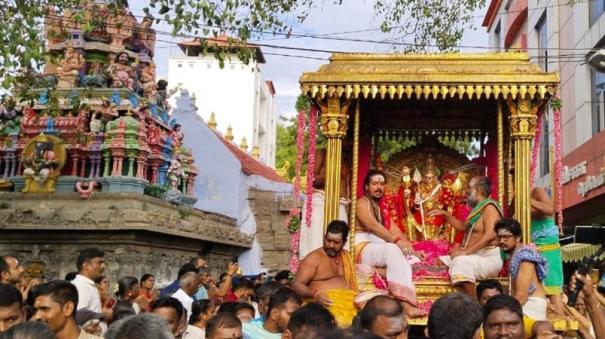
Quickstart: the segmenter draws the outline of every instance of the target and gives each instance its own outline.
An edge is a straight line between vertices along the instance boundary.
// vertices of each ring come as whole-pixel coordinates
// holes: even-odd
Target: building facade
[[[219,214],[234,219],[236,228],[243,234],[253,237],[251,247],[241,254],[238,261],[243,273],[249,275],[264,272],[275,272],[286,268],[291,254],[290,249],[291,234],[285,225],[290,209],[296,205],[297,201],[292,194],[292,185],[284,181],[272,168],[256,159],[208,125],[202,120],[197,112],[197,100],[192,100],[187,90],[183,89],[176,97],[172,117],[183,127],[183,131],[187,136],[184,140],[185,147],[191,147],[193,156],[200,167],[199,177],[193,188],[194,195],[198,198],[195,207],[206,212]]]
[[[222,68],[213,53],[213,48],[224,47],[228,44],[228,36],[221,35],[215,39],[210,40],[208,44],[208,54],[202,55],[199,41],[184,41],[179,44],[180,50],[169,57],[168,80],[171,87],[177,86],[187,89],[196,99],[199,114],[208,122],[213,112],[219,130],[225,132],[231,127],[236,143],[249,145],[248,152],[258,153],[261,161],[270,166],[275,166],[275,154],[277,115],[274,84],[262,78],[261,64],[265,63],[264,57],[259,47],[251,46],[256,49],[256,58],[246,64],[239,60],[235,52],[227,55]]]
[[[491,0],[483,24],[489,34],[490,47],[493,51],[520,50],[528,53],[532,61],[537,63],[546,71],[559,73],[561,81],[559,92],[562,104],[561,112],[563,168],[563,194],[562,199],[566,226],[593,224],[605,224],[605,210],[596,207],[605,205],[605,74],[592,67],[586,61],[593,51],[605,48],[605,0],[566,2],[551,0]],[[548,118],[543,120],[539,162],[536,180],[537,184],[551,190],[551,158],[554,144],[553,121],[552,114],[548,114]]]

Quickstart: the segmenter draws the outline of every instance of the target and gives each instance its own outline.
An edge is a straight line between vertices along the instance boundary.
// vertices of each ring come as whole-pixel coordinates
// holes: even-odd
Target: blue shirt
[[[244,339],[281,339],[281,333],[272,333],[264,329],[263,322],[257,321],[251,321],[253,322],[243,324],[243,329]]]
[[[178,279],[173,282],[160,290],[160,298],[167,297],[171,296],[173,294],[180,289],[179,279],[178,281]]]
[[[194,296],[195,300],[202,300],[209,299],[207,291],[204,286],[200,286],[200,287]]]

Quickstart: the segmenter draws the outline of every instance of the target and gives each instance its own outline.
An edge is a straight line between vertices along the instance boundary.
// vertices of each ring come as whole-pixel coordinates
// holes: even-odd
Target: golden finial
[[[242,151],[247,152],[248,145],[247,142],[246,137],[243,137],[239,146],[239,147]]]
[[[234,139],[234,137],[232,133],[232,129],[231,125],[228,125],[226,134],[225,134],[224,138],[229,141],[232,142]]]
[[[255,159],[259,159],[260,155],[260,151],[259,146],[253,146],[251,153],[252,157]]]
[[[217,126],[216,117],[215,119],[215,114],[216,113],[212,112],[210,118],[208,122],[208,126],[212,129],[216,130]]]

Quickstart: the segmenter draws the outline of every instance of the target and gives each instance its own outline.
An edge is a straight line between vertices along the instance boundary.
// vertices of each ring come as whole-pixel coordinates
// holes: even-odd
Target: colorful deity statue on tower
[[[58,138],[41,134],[29,141],[24,151],[23,161],[24,167],[23,175],[25,182],[25,186],[22,192],[54,192],[55,182],[65,162],[65,149],[61,142]]]

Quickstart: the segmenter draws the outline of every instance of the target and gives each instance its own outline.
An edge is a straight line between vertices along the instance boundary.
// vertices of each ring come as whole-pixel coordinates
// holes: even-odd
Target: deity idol
[[[454,181],[449,174],[443,175],[440,181],[433,158],[429,156],[423,169],[423,174],[417,167],[413,173],[408,166],[403,166],[399,171],[391,169],[390,172],[396,173],[401,178],[397,192],[389,192],[385,190],[385,194],[380,204],[385,226],[392,232],[404,232],[412,240],[430,240],[440,238],[451,239],[443,216],[430,216],[429,212],[435,209],[446,209],[450,210],[456,206],[463,203],[463,199],[453,199],[461,193],[452,191]]]
[[[44,185],[55,168],[59,163],[53,150],[53,142],[45,135],[39,135],[34,144],[34,151],[29,156],[25,157],[23,161],[25,168],[23,172],[25,179],[31,179],[41,185]]]
[[[128,64],[129,60],[128,54],[125,52],[121,52],[116,56],[114,61],[109,67],[109,72],[112,78],[112,87],[118,87],[116,88],[125,87],[133,91],[135,81],[134,77],[136,69]]]
[[[176,157],[176,155],[171,161],[171,163],[167,173],[169,182],[170,188],[178,190],[178,187],[181,181],[181,179],[185,177],[185,174],[182,167],[180,156]]]
[[[66,87],[75,87],[79,72],[85,64],[85,59],[81,54],[74,50],[72,46],[68,45],[65,50],[64,55],[60,62],[60,65],[57,69],[59,81],[59,86]]]
[[[417,183],[417,187],[413,201],[414,209],[413,215],[416,222],[422,227],[418,230],[422,232],[423,238],[428,239],[434,238],[441,233],[441,228],[446,220],[442,216],[432,217],[426,214],[436,208],[442,209],[444,207],[442,201],[442,194],[444,190],[443,185],[438,181],[436,170],[433,159],[429,156],[427,163],[422,179]]]

